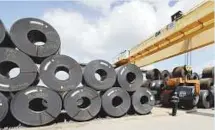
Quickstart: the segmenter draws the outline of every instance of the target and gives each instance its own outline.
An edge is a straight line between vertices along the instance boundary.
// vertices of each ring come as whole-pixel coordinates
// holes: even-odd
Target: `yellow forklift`
[[[168,89],[173,90],[173,91],[172,95],[178,98],[179,99],[178,104],[179,106],[183,108],[190,109],[195,108],[199,100],[200,88],[200,84],[199,79],[192,79],[192,68],[188,66],[184,65],[186,66],[182,66],[174,68],[172,74],[172,78],[167,79],[165,82],[165,83],[167,87],[165,88]]]

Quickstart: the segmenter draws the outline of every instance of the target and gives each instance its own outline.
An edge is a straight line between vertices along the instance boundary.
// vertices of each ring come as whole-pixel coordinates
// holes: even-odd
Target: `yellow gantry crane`
[[[200,48],[214,43],[214,1],[206,1],[193,9],[179,19],[171,23],[164,28],[157,32],[156,34],[145,41],[142,42],[138,45],[129,50],[122,53],[120,55],[115,63],[116,66],[120,66],[129,63],[135,64],[140,67],[148,65],[166,59]]]

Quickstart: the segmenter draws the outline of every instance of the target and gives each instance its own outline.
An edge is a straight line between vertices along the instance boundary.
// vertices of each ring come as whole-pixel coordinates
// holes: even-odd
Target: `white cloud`
[[[106,14],[110,11],[111,5],[111,4],[115,2],[117,0],[83,0],[79,2],[81,2],[81,3],[86,5],[96,10],[101,11],[101,13]]]
[[[147,2],[140,1],[136,1],[124,2],[124,3],[114,7],[113,9],[110,9],[115,0],[85,0],[80,2],[105,14],[104,16],[97,19],[95,23],[89,23],[88,20],[81,13],[69,10],[60,9],[53,9],[48,11],[43,14],[43,19],[51,24],[58,32],[61,38],[62,44],[61,52],[74,58],[80,62],[87,62],[93,59],[104,59],[110,61],[112,61],[115,56],[125,49],[129,49],[142,41],[151,35],[159,28],[169,23],[170,21],[170,16],[181,8],[186,9],[188,8],[189,4],[192,6],[191,2],[187,2],[186,0],[179,2],[173,7],[168,7],[168,1],[145,1]],[[157,11],[155,13],[155,6]],[[195,3],[194,0],[190,0]]]
[[[61,38],[62,44],[62,53],[73,57],[79,61],[83,62],[98,58],[105,59],[111,61],[113,57],[121,51],[129,48],[140,42],[143,39],[147,37],[153,33],[156,29],[156,19],[153,8],[149,4],[137,1],[133,1],[114,8],[108,15],[97,20],[97,23],[93,24],[88,23],[88,20],[84,18],[82,14],[72,11],[67,11],[62,9],[58,9],[50,10],[43,15],[43,19],[51,24],[58,32]]]
[[[60,9],[56,9],[51,11],[44,14],[43,19],[51,24],[58,32],[61,38],[61,52],[64,54],[69,55],[77,59],[81,62],[84,59],[88,59],[85,57],[92,57],[92,55],[97,55],[103,53],[102,49],[100,46],[99,37],[99,33],[95,33],[95,27],[87,22],[87,20],[79,13],[75,12],[71,12]]]

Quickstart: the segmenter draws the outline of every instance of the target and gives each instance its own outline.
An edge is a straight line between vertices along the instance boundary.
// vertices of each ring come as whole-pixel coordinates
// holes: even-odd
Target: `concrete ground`
[[[17,129],[22,130],[76,130],[122,130],[120,129],[127,130],[213,130],[214,128],[214,110],[210,109],[200,109],[195,113],[186,113],[186,112],[182,110],[178,111],[178,115],[175,117],[170,116],[171,109],[163,108],[161,108],[155,107],[150,115],[141,115],[127,116],[119,118],[114,118],[96,119],[86,122],[74,122],[72,121],[68,122],[64,122],[42,127],[24,128],[13,128],[13,130]]]

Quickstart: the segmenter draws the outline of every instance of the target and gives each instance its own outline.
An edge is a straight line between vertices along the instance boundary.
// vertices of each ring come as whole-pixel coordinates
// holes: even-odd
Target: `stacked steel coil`
[[[161,70],[155,69],[150,70],[146,71],[146,79],[148,80],[143,81],[142,87],[146,87],[150,89],[151,90],[153,95],[154,95],[156,102],[155,100],[155,104],[159,104],[160,102],[160,96],[161,92],[164,88],[165,87],[164,80],[162,79],[166,79],[168,76],[169,75],[164,75],[167,77],[164,77],[160,71]],[[168,74],[168,71],[167,72]]]
[[[1,127],[11,124],[7,122],[13,122],[12,120],[28,126],[39,126],[48,124],[54,122],[59,116],[65,112],[72,119],[76,121],[87,121],[99,116],[99,114],[106,115],[113,117],[120,117],[131,111],[140,114],[147,114],[151,112],[154,104],[154,97],[149,89],[139,87],[142,85],[143,79],[141,71],[138,67],[132,64],[128,64],[114,69],[111,64],[103,60],[94,60],[86,64],[80,64],[74,59],[68,56],[60,54],[60,49],[61,43],[60,38],[56,30],[48,23],[39,19],[33,18],[25,18],[17,21],[12,25],[9,34],[5,29],[3,24],[0,20],[0,104],[0,117]],[[55,75],[62,70],[69,75],[65,79],[61,79]],[[18,69],[20,73],[12,77],[10,73],[13,68]],[[43,84],[38,85],[39,82]]]
[[[200,89],[201,87],[200,94],[200,100],[198,104],[199,107],[208,108],[210,108],[214,106],[214,67],[206,67],[208,68],[204,68],[202,72],[202,76],[200,80]]]
[[[206,108],[210,108],[214,106],[214,67],[212,67],[204,68],[202,72],[202,77],[199,76],[198,73],[190,71],[188,66],[178,66],[180,67],[175,67],[171,74],[168,70],[164,70],[161,72],[157,69],[147,70],[149,71],[144,71],[147,80],[143,80],[142,87],[150,89],[154,95],[155,96],[156,104],[161,104],[164,106],[171,106],[171,98],[174,92],[177,92],[180,99],[179,102],[179,106],[183,108],[192,108],[195,106]],[[195,87],[190,84],[175,84],[171,87],[167,85],[165,81],[166,81],[171,78],[186,78],[190,80],[199,80],[200,84],[200,95],[195,95]]]

